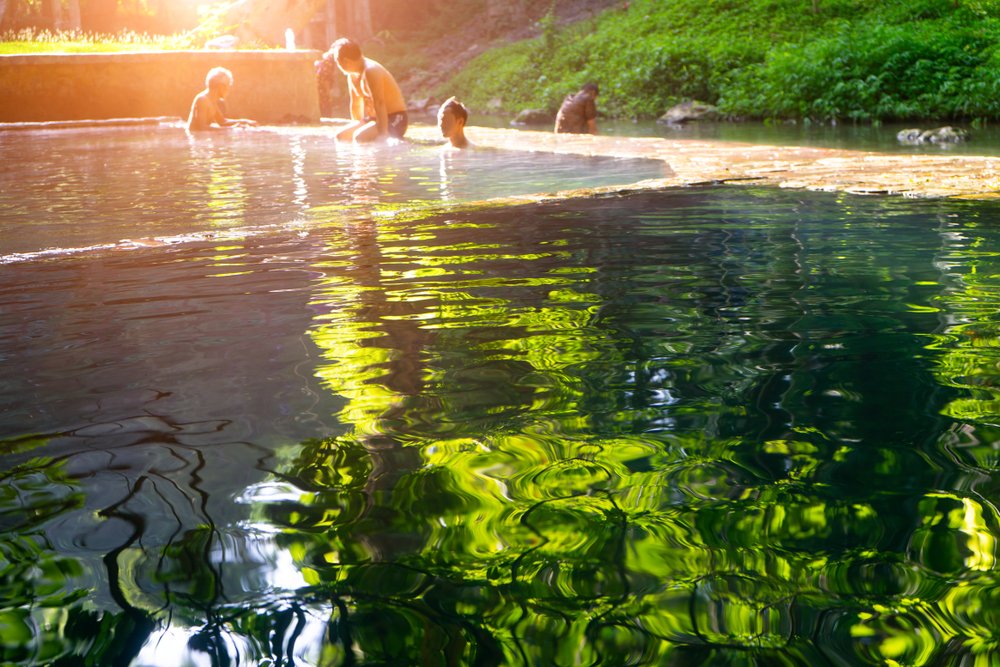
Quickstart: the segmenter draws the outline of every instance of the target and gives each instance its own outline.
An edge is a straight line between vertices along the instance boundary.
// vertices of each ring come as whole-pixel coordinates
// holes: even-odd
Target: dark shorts
[[[404,135],[408,127],[408,115],[406,111],[388,114],[388,134],[395,138],[402,138]]]
[[[408,115],[406,111],[390,113],[387,116],[387,132],[389,136],[399,139],[403,138],[405,133],[408,128]],[[376,118],[372,116],[365,116],[365,122],[375,122]]]

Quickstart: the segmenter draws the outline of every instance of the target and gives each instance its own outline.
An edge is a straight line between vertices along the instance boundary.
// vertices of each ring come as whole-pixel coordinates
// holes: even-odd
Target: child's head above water
[[[227,69],[223,67],[215,67],[210,70],[206,76],[205,85],[207,89],[212,90],[225,92],[232,87],[234,80],[232,73]]]

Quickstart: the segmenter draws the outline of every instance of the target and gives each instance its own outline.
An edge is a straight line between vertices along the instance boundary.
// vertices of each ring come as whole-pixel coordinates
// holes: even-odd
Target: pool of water
[[[20,259],[22,254],[65,254],[102,246],[184,240],[187,235],[252,234],[295,225],[306,230],[314,220],[363,213],[391,214],[420,205],[454,203],[582,188],[625,184],[666,175],[663,163],[656,160],[561,156],[549,153],[505,152],[492,150],[444,151],[438,146],[406,144],[379,148],[336,143],[329,128],[276,128],[188,136],[180,127],[160,127],[7,132],[0,136],[0,162],[21,166],[0,173],[0,262]]]
[[[368,207],[317,204],[314,186],[345,195],[346,184],[319,179],[312,168],[267,177],[251,168],[257,154],[232,139],[212,146],[217,159],[178,163],[129,155],[139,174],[94,158],[62,205],[24,178],[18,204],[0,209],[3,222],[34,220],[35,247],[67,246],[62,227],[43,222],[90,214],[87,238],[119,238],[132,211],[145,236],[160,218],[187,235],[181,242],[26,255],[0,265],[0,658],[5,664],[234,665],[876,665],[987,664],[997,657],[1000,404],[1000,208],[990,203],[919,201],[736,187],[693,188],[474,210],[409,207],[405,216],[384,214],[400,179],[383,174],[394,154],[379,156]],[[191,233],[215,225],[264,230],[223,239]]]

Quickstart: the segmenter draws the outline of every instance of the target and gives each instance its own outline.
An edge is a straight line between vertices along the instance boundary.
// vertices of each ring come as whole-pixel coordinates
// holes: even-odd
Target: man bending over
[[[379,63],[369,58],[364,57],[358,44],[347,38],[342,38],[335,41],[330,49],[339,68],[347,77],[350,100],[351,123],[337,133],[337,139],[364,142],[386,139],[390,137],[398,139],[402,138],[408,126],[408,118],[404,97],[397,83],[389,71]]]

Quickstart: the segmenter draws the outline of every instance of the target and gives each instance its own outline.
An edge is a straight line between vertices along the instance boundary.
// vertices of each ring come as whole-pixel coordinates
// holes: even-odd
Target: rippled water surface
[[[699,188],[505,207],[420,208],[421,196],[402,194],[392,152],[376,156],[362,199],[350,200],[350,179],[319,137],[289,135],[271,141],[287,152],[284,170],[230,138],[187,147],[187,161],[167,161],[133,136],[119,158],[97,159],[80,144],[81,169],[44,187],[25,169],[16,196],[6,171],[0,211],[6,260],[0,268],[0,663],[19,665],[987,665],[998,659],[1000,446],[1000,208],[990,203],[912,201],[733,187]],[[121,238],[153,238],[176,233],[172,242],[120,244]],[[11,248],[8,234],[20,224],[32,226]],[[94,152],[119,139],[94,134]]]
[[[666,176],[662,162],[652,160],[562,156],[548,153],[506,152],[492,150],[444,151],[439,146],[410,144],[377,147],[336,144],[329,128],[284,128],[206,133],[191,138],[178,127],[16,132],[0,134],[0,164],[20,166],[0,172],[0,262],[21,259],[20,254],[61,254],[113,244],[146,244],[186,240],[185,235],[248,235],[296,225],[303,228],[336,215],[391,214],[417,205],[463,202],[597,186],[626,184]]]

